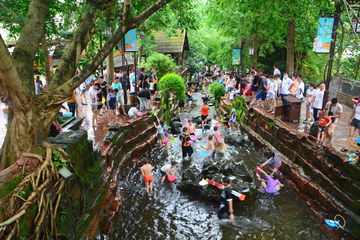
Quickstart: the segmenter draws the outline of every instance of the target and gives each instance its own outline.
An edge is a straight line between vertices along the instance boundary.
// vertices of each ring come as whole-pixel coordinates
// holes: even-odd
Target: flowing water
[[[153,168],[154,184],[154,189],[151,197],[147,197],[145,190],[144,183],[140,181],[140,165],[134,167],[122,175],[118,184],[124,188],[125,195],[121,203],[121,208],[116,216],[112,219],[113,223],[112,232],[106,239],[210,239],[328,239],[324,233],[312,218],[298,197],[286,186],[281,190],[279,195],[271,196],[259,193],[254,197],[234,206],[234,213],[235,219],[233,223],[228,220],[217,221],[217,212],[219,205],[202,199],[198,196],[190,195],[179,191],[176,186],[181,180],[182,171],[190,165],[196,164],[200,169],[206,157],[200,157],[201,150],[199,145],[194,145],[194,153],[190,163],[182,163],[180,141],[173,143],[169,141],[170,147],[168,153],[157,143],[150,151],[143,153],[140,159],[146,157],[150,159]],[[214,160],[222,158],[229,159],[233,158],[238,161],[244,160],[251,169],[263,162],[265,158],[259,154],[252,145],[248,144],[241,146],[227,146],[228,150],[224,153],[218,153]],[[174,172],[178,179],[173,183],[165,181],[164,185],[160,185],[160,168],[173,160],[180,162]],[[206,143],[205,138],[209,134],[198,129],[198,137],[203,139],[202,143]],[[199,100],[200,94],[194,95],[194,101]]]

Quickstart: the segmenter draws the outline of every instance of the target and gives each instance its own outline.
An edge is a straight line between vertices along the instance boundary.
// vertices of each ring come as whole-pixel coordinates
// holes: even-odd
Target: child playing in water
[[[216,127],[218,123],[218,116],[216,115],[214,115],[214,117],[211,121],[211,125],[209,133],[212,135],[214,134],[214,127]]]
[[[236,130],[235,126],[236,120],[236,110],[234,109],[232,109],[232,115],[229,121],[230,127],[230,128],[234,128]]]
[[[184,160],[187,161],[188,161],[191,156],[193,152],[193,150],[191,146],[189,140],[190,142],[190,136],[189,136],[187,127],[185,127],[181,130],[183,131],[180,135],[180,137],[179,137],[182,142],[182,155]]]
[[[204,123],[205,124],[207,123],[207,119],[208,113],[210,109],[207,105],[207,102],[203,102],[204,105],[201,108],[201,113],[202,127],[202,131],[205,131],[204,127]]]
[[[224,185],[226,187],[220,190],[222,190],[221,197],[220,208],[218,212],[218,217],[221,221],[223,215],[224,215],[226,212],[229,217],[230,221],[234,219],[233,210],[233,201],[231,192],[232,188],[231,186],[229,177],[225,176],[222,180],[222,185]]]
[[[188,131],[190,135],[194,135],[197,136],[196,131],[195,125],[193,123],[192,119],[189,119],[188,121],[189,125],[188,127]]]
[[[165,165],[162,167],[160,171],[162,179],[161,178],[161,183],[162,185],[166,177],[170,175],[174,175],[172,171],[172,169],[177,167],[177,162],[173,161],[172,160],[171,164]]]
[[[167,152],[169,147],[168,146],[169,135],[167,131],[168,131],[168,126],[166,125],[163,126],[163,131],[164,137],[163,142],[166,147],[166,150]]]
[[[143,166],[141,167],[142,179],[144,180],[146,188],[147,195],[150,196],[151,191],[152,193],[153,185],[153,180],[152,171],[152,167],[147,158],[146,157],[143,161]],[[150,192],[149,190],[150,188]]]
[[[266,176],[267,182],[266,184],[265,181],[261,181],[261,188],[265,190],[267,193],[274,194],[278,193],[279,191],[284,185],[280,183],[280,182],[278,179],[278,173],[276,172],[274,172],[270,175],[272,176],[267,175],[265,171],[264,171],[260,168],[257,169]]]
[[[215,126],[214,129],[214,133],[213,135],[215,140],[216,146],[215,144],[215,149],[216,151],[219,147],[220,148],[225,152],[226,147],[224,141],[223,142],[223,137],[220,131],[219,132],[217,126]]]
[[[139,116],[138,107],[138,103],[134,103],[133,105],[134,106],[130,108],[128,112],[128,116],[131,118],[136,118],[134,117]]]
[[[192,111],[191,110],[192,100],[192,91],[193,90],[189,89],[186,94],[189,98],[188,101],[188,112]]]
[[[331,119],[328,115],[328,111],[318,111],[318,118],[320,114],[321,116],[319,120],[319,124],[317,138],[317,142],[315,142],[321,146],[319,147],[325,148],[326,144],[326,135],[325,137],[326,128],[332,123]]]
[[[158,136],[160,147],[163,143],[164,136],[163,131],[163,124],[164,124],[163,120],[159,121],[158,117],[157,119],[159,123],[159,124],[160,125],[156,126],[155,122],[154,125],[158,130]]]
[[[258,168],[262,168],[264,167],[268,164],[272,165],[273,169],[273,172],[277,172],[280,167],[282,166],[282,162],[280,158],[279,154],[272,152],[274,151],[269,151],[271,152],[269,153],[270,157],[266,162],[259,166],[261,167]]]
[[[210,151],[209,158],[212,162],[215,156],[216,151],[214,146],[213,137],[212,135],[209,135],[208,138],[209,143],[207,147],[206,148],[207,151],[210,147]]]

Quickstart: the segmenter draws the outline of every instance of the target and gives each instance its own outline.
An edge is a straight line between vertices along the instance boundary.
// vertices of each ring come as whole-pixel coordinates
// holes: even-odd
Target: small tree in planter
[[[156,67],[157,78],[160,79],[165,75],[168,73],[172,73],[179,68],[174,62],[174,59],[172,59],[165,55],[161,53],[154,53],[149,57],[147,59],[145,72],[148,73],[152,67]]]
[[[173,93],[175,97],[175,102],[173,99],[173,104],[177,104],[178,100],[182,100],[186,98],[185,93],[186,88],[184,79],[178,75],[174,73],[168,73],[160,79],[159,84],[158,82],[159,90],[163,92],[162,93],[161,103],[160,114],[162,116],[164,116],[164,121],[168,124],[170,124],[170,119],[172,115],[171,107],[169,102],[170,94]]]
[[[214,95],[216,102],[216,104],[219,104],[222,96],[224,96],[226,91],[225,87],[221,84],[217,82],[213,82],[209,87],[210,93]]]

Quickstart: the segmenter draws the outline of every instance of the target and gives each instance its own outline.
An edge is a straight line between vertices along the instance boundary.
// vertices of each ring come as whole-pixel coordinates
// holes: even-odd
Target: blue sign
[[[313,44],[313,51],[316,53],[321,53],[328,54],[330,53],[331,39],[333,29],[334,19],[335,18],[320,17],[319,20],[318,33]]]
[[[232,65],[240,65],[241,55],[241,49],[233,49]]]
[[[132,29],[127,32],[124,37],[125,39],[125,51],[128,52],[134,52],[138,51],[138,43],[136,39],[136,29]]]

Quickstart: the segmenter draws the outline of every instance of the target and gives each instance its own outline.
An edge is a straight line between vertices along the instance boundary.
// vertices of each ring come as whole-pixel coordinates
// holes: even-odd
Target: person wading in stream
[[[190,135],[194,135],[197,136],[196,133],[196,128],[194,124],[193,123],[192,119],[189,119],[188,121],[189,125],[188,127],[188,131]]]
[[[222,178],[222,185],[226,186],[223,189],[220,187],[218,188],[222,189],[220,206],[220,208],[218,211],[218,218],[221,220],[224,214],[226,213],[229,215],[229,219],[232,220],[234,219],[233,210],[233,201],[231,192],[232,188],[230,183],[230,179],[226,176]]]
[[[182,156],[185,161],[188,161],[192,154],[193,154],[193,150],[190,144],[190,137],[188,133],[188,129],[189,128],[185,127],[181,130],[183,131],[180,135],[180,137],[179,137],[182,142]]]
[[[144,180],[146,188],[147,195],[149,196],[153,189],[153,180],[152,171],[152,167],[147,158],[146,157],[143,161],[143,166],[141,167],[142,179]],[[150,188],[150,192],[149,190]]]
[[[177,166],[177,162],[173,161],[172,161],[170,166],[170,164],[166,165],[163,166],[160,171],[162,179],[161,180],[161,184],[163,184],[165,180],[166,177],[172,175],[174,175],[172,171],[172,168],[176,168]]]
[[[273,167],[273,172],[277,172],[280,168],[282,165],[282,164],[279,154],[275,153],[272,151],[269,152],[270,157],[266,162],[259,166],[261,167],[258,168],[262,168],[269,164]]]

